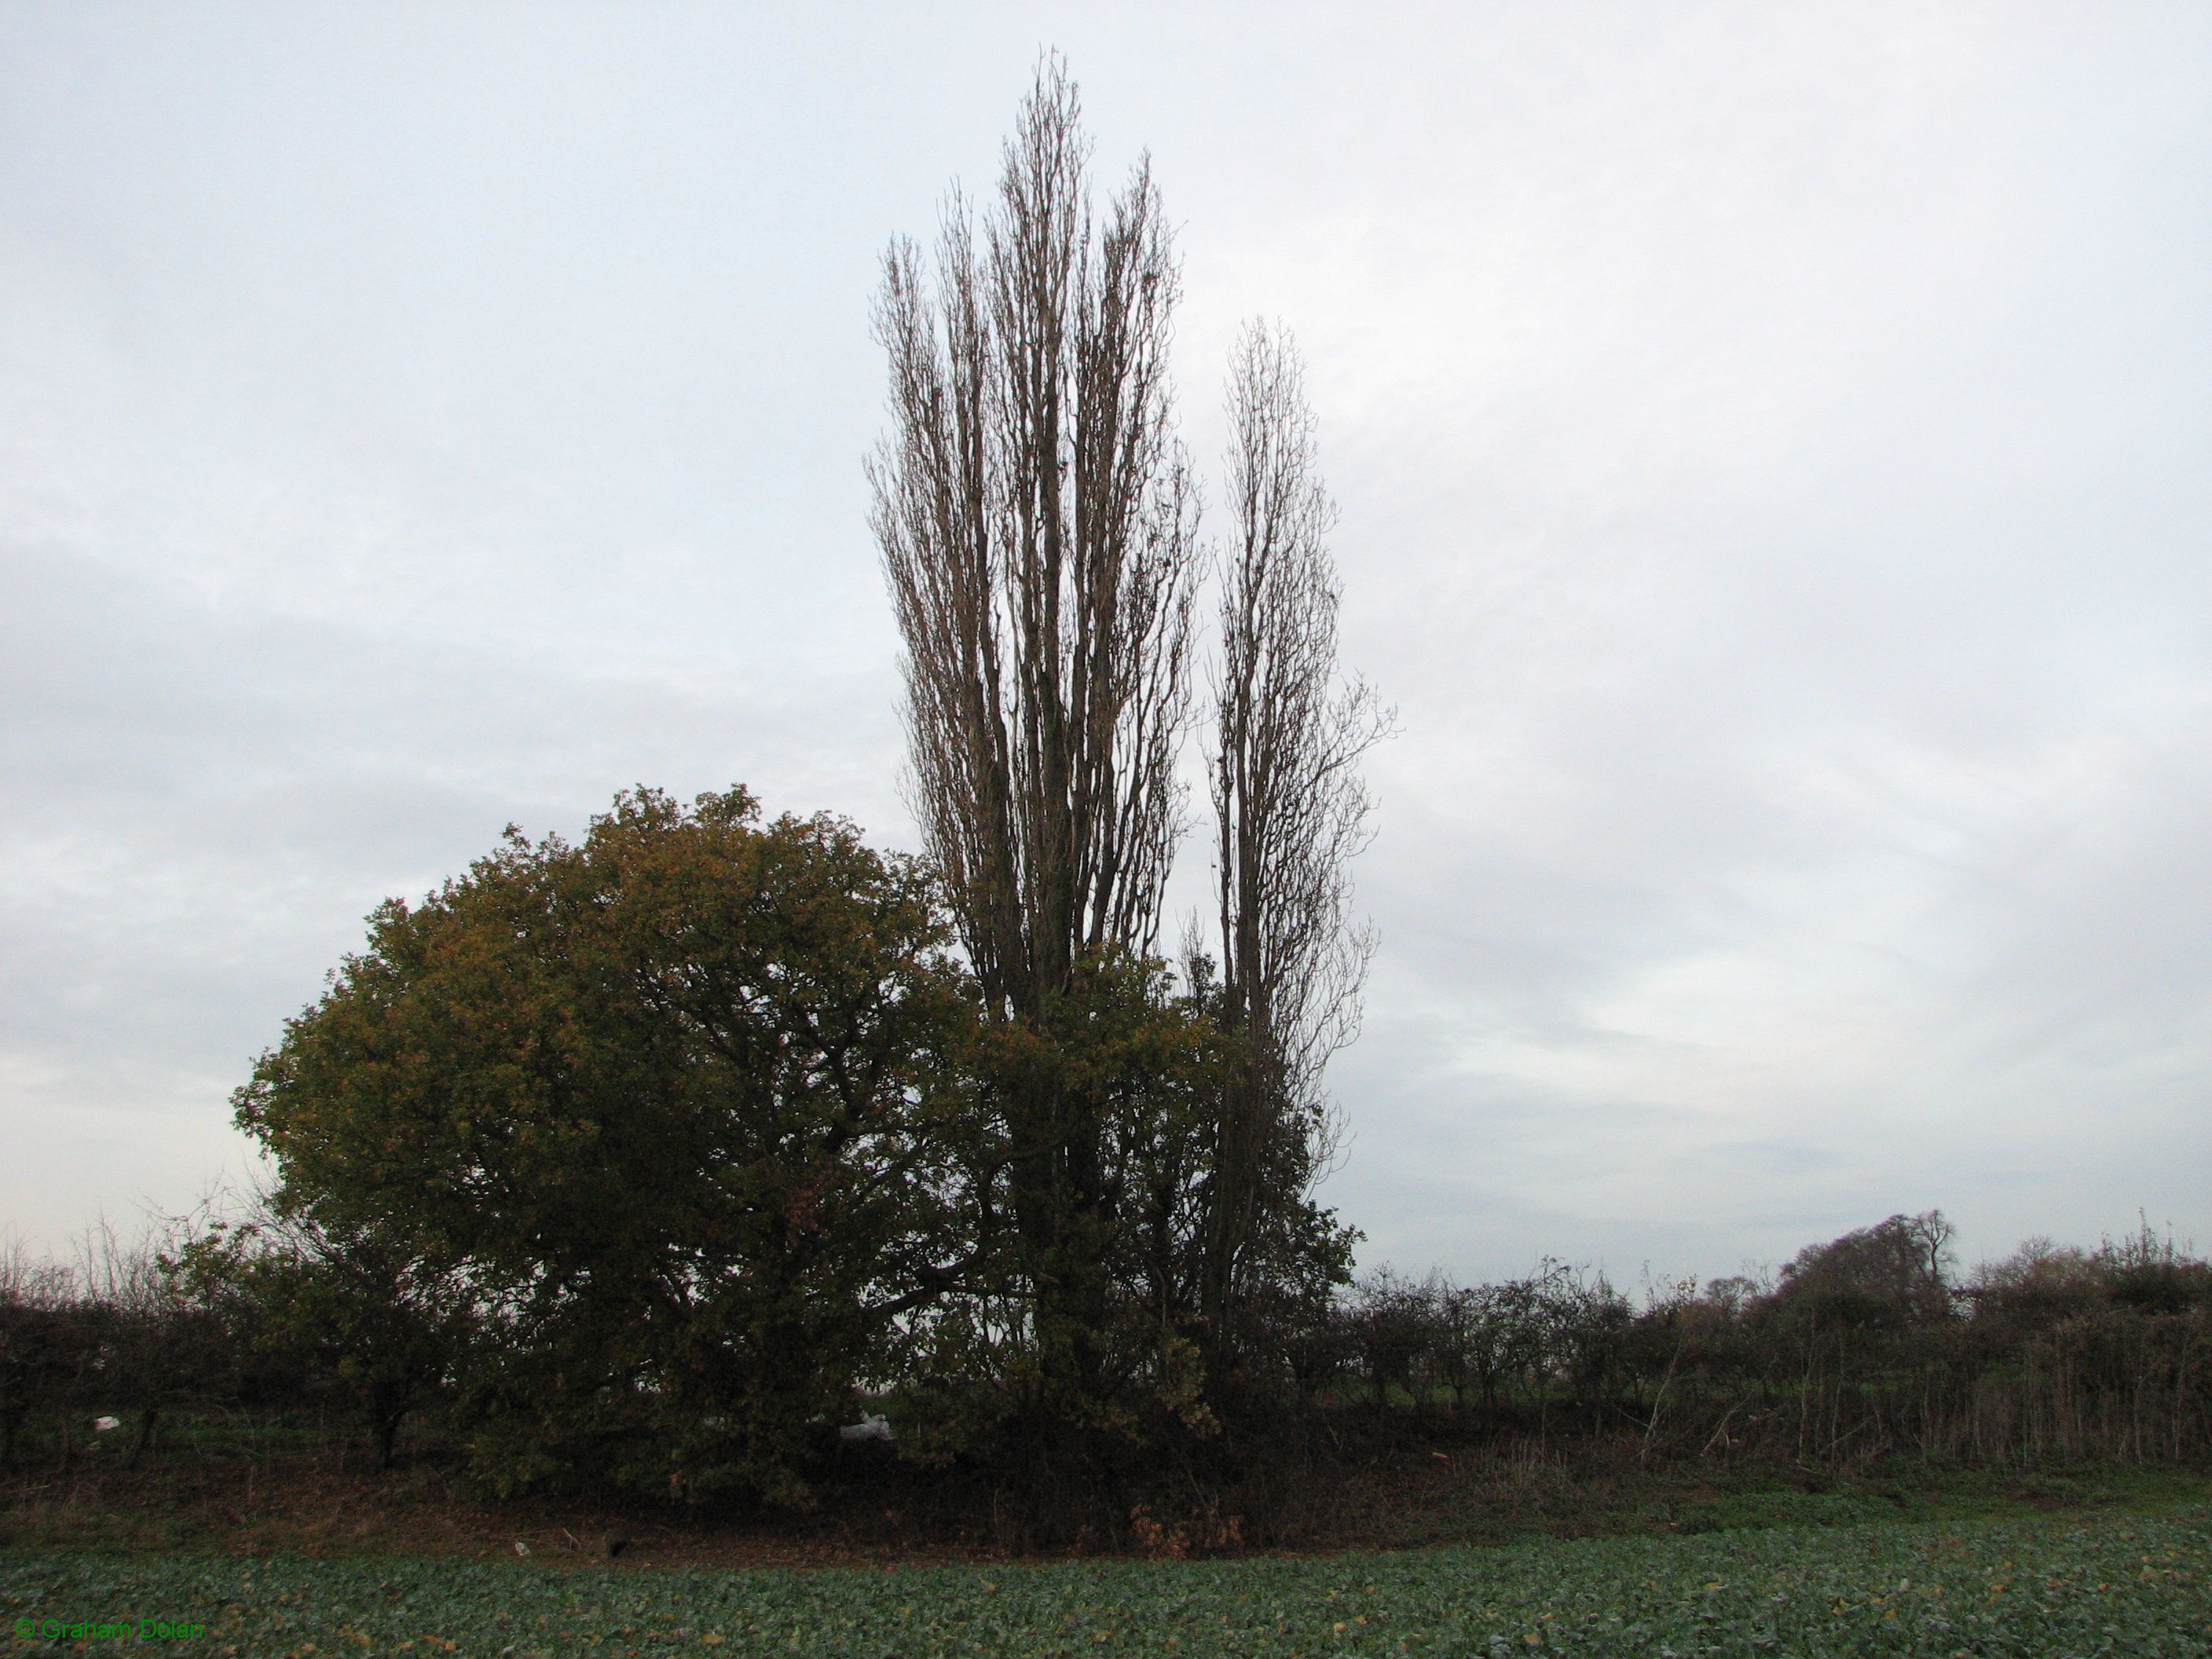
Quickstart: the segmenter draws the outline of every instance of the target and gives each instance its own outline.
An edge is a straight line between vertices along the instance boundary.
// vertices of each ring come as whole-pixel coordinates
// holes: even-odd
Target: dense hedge
[[[2212,1453],[2212,1266],[2146,1232],[2087,1252],[2038,1243],[1966,1278],[1954,1275],[1938,1249],[1911,1275],[1877,1272],[1890,1248],[1941,1226],[1936,1218],[1897,1218],[1802,1254],[1770,1284],[1737,1279],[1672,1288],[1633,1304],[1603,1279],[1549,1261],[1527,1278],[1470,1287],[1379,1273],[1283,1320],[1272,1366],[1253,1377],[1251,1416],[1151,1450],[1202,1476],[1295,1456],[1308,1425],[1376,1420],[1464,1438],[1494,1434],[1607,1438],[1651,1459],[1839,1464],[1899,1453],[1966,1462],[2194,1462]],[[133,1458],[158,1454],[164,1414],[210,1408],[246,1413],[338,1408],[389,1453],[400,1401],[419,1426],[417,1449],[462,1450],[481,1411],[470,1384],[497,1355],[470,1351],[487,1329],[465,1319],[412,1327],[409,1389],[403,1396],[355,1349],[272,1297],[209,1294],[184,1257],[148,1245],[110,1254],[102,1274],[15,1266],[0,1287],[0,1431],[11,1466],[68,1464],[96,1431],[112,1436]],[[941,1449],[917,1431],[957,1380],[937,1376],[849,1404],[884,1415],[910,1451],[941,1458]],[[798,1467],[821,1468],[840,1453],[834,1420],[813,1426]],[[1233,1458],[1204,1455],[1229,1442]]]

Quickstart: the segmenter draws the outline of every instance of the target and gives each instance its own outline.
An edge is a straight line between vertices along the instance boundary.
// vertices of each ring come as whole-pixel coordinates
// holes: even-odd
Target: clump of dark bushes
[[[303,1356],[263,1340],[259,1310],[210,1299],[188,1280],[164,1245],[180,1243],[189,1230],[172,1225],[128,1241],[103,1223],[91,1231],[73,1263],[33,1259],[18,1248],[0,1257],[0,1469],[13,1472],[34,1456],[67,1471],[92,1452],[135,1468],[156,1449],[165,1419],[211,1411],[279,1411],[307,1397],[319,1380]]]
[[[2185,1461],[2212,1454],[2212,1267],[2147,1227],[2090,1252],[2033,1239],[2008,1258],[1960,1277],[1951,1261],[1949,1225],[1936,1213],[1890,1219],[1802,1252],[1770,1280],[1741,1277],[1657,1288],[1634,1304],[1603,1279],[1549,1261],[1526,1279],[1462,1288],[1436,1276],[1417,1285],[1384,1272],[1367,1278],[1290,1352],[1285,1376],[1302,1397],[1547,1432],[1626,1434],[1650,1457],[1771,1458],[1828,1465],[1901,1452],[1942,1459]]]

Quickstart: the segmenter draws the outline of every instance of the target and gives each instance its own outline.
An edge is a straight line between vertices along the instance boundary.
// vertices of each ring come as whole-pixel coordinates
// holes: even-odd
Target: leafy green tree
[[[1894,1215],[1876,1224],[1806,1249],[1783,1267],[1774,1301],[1780,1310],[1825,1324],[1859,1327],[1899,1326],[1942,1322],[1954,1313],[1950,1280],[1952,1225],[1937,1211],[1917,1216]]]
[[[276,1208],[336,1238],[374,1238],[392,1265],[466,1302],[471,1335],[456,1378],[482,1473],[501,1488],[596,1476],[692,1495],[729,1488],[801,1499],[809,1420],[848,1409],[854,1386],[896,1375],[914,1317],[974,1268],[992,1164],[963,1079],[973,1009],[926,868],[869,850],[853,825],[828,816],[762,823],[755,799],[740,787],[684,806],[651,790],[622,795],[579,845],[520,834],[416,907],[392,901],[374,915],[368,949],[349,959],[236,1096],[237,1118],[276,1158]]]
[[[1203,1222],[1201,1184],[1211,1148],[1214,1103],[1237,1052],[1199,998],[1178,990],[1164,963],[1126,956],[1085,957],[1038,1023],[988,1022],[979,1027],[975,1060],[994,1110],[1007,1099],[1050,1095],[1099,1127],[1101,1170],[1097,1206],[1070,1211],[1063,1234],[1048,1251],[1005,1232],[988,1281],[981,1277],[939,1327],[921,1377],[937,1409],[928,1431],[933,1446],[1012,1449],[1019,1457],[1058,1444],[1075,1429],[1103,1432],[1101,1444],[1144,1443],[1169,1425],[1206,1432],[1213,1424],[1202,1396],[1198,1343]],[[1081,1397],[1054,1396],[1039,1419],[1049,1378],[1069,1365],[1065,1326],[1030,1316],[1032,1286],[1079,1273],[1094,1276],[1103,1288],[1085,1335],[1093,1382]],[[1024,1121],[1012,1114],[994,1118],[1009,1167],[1020,1157]]]
[[[2153,1314],[2180,1314],[2193,1307],[2212,1307],[2212,1264],[2193,1258],[2178,1248],[2170,1232],[2161,1238],[2145,1218],[2137,1231],[2116,1241],[2107,1239],[2094,1257],[2094,1265],[2109,1297],[2117,1304]]]
[[[377,1220],[343,1224],[313,1204],[295,1202],[282,1207],[263,1203],[251,1219],[236,1224],[218,1222],[177,1252],[174,1275],[192,1302],[221,1320],[235,1347],[250,1350],[294,1378],[327,1379],[346,1390],[373,1440],[380,1468],[392,1468],[398,1431],[408,1416],[439,1398],[468,1352],[475,1321],[475,1299],[463,1273],[412,1249],[403,1231]]]

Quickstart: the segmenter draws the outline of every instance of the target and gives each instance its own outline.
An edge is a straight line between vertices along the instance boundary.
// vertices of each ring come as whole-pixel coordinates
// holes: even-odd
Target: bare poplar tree
[[[1232,433],[1227,465],[1232,542],[1224,560],[1220,658],[1209,777],[1216,837],[1223,1020],[1245,1040],[1243,1071],[1222,1103],[1209,1185],[1201,1304],[1218,1368],[1233,1352],[1236,1313],[1268,1231],[1294,1215],[1327,1164],[1334,1127],[1321,1079],[1328,1059],[1356,1035],[1372,936],[1350,915],[1349,860],[1366,844],[1370,800],[1357,763],[1391,722],[1366,684],[1339,675],[1339,584],[1326,543],[1336,511],[1316,469],[1316,434],[1296,347],[1285,334],[1255,322],[1238,343],[1227,400]]]
[[[956,194],[944,216],[931,279],[918,246],[902,240],[887,254],[875,325],[890,359],[892,425],[872,462],[873,521],[903,642],[913,802],[931,854],[945,873],[961,934],[994,1018],[1042,1029],[1087,955],[1151,950],[1180,823],[1176,764],[1188,710],[1188,633],[1197,567],[1195,498],[1173,423],[1166,361],[1180,274],[1147,163],[1093,220],[1078,94],[1058,58],[1044,63],[1005,155],[997,197],[981,218]],[[1012,1198],[1043,1344],[1073,1345],[1077,1379],[1103,1310],[1101,1127],[1068,1092],[1042,1083],[1011,1091],[1006,1106],[1013,1158]]]

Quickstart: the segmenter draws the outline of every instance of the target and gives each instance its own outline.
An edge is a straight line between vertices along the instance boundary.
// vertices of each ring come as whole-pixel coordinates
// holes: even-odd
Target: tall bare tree
[[[1093,220],[1079,95],[1058,58],[1045,61],[1006,149],[996,198],[980,217],[956,194],[943,217],[932,280],[919,247],[902,240],[887,254],[875,325],[890,359],[892,425],[872,462],[873,521],[903,642],[913,802],[931,854],[946,874],[963,939],[994,1018],[1042,1031],[1087,956],[1152,949],[1180,821],[1176,764],[1188,708],[1188,625],[1197,566],[1196,501],[1174,424],[1166,369],[1179,270],[1147,163]],[[1064,1350],[1080,1376],[1103,1313],[1101,1123],[1076,1094],[1041,1079],[1008,1090],[1013,1208],[1047,1358]]]
[[[1256,322],[1247,328],[1234,356],[1227,403],[1231,425],[1226,495],[1234,523],[1222,573],[1220,656],[1209,776],[1215,831],[1224,1022],[1244,1038],[1243,1072],[1222,1103],[1209,1182],[1201,1302],[1217,1370],[1233,1358],[1237,1317],[1251,1273],[1270,1259],[1269,1235],[1296,1218],[1334,1144],[1334,1121],[1321,1082],[1328,1059],[1356,1034],[1372,936],[1351,916],[1348,862],[1367,843],[1370,799],[1357,763],[1391,723],[1368,686],[1338,672],[1339,583],[1327,544],[1336,511],[1316,471],[1315,421],[1304,394],[1302,362],[1288,335]]]

